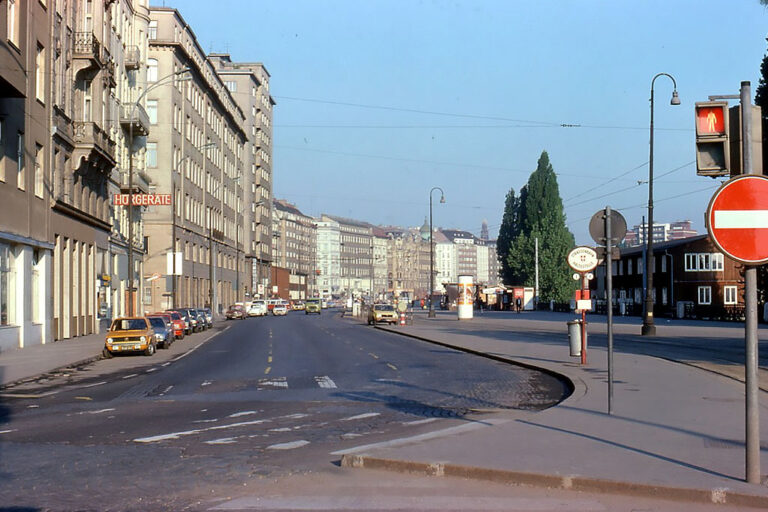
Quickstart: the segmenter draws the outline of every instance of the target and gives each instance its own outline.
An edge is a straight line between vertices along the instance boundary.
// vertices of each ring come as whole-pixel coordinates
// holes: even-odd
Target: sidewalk
[[[614,415],[607,415],[607,354],[605,348],[590,346],[585,368],[569,355],[565,321],[573,317],[566,314],[487,314],[459,322],[454,314],[440,312],[434,320],[418,314],[412,326],[385,327],[389,331],[540,368],[562,375],[574,383],[574,393],[559,405],[540,412],[512,411],[476,417],[462,432],[408,442],[373,445],[343,454],[342,465],[354,467],[382,468],[487,479],[513,483],[639,495],[696,502],[713,502],[768,508],[768,486],[745,484],[744,413],[744,386],[740,382],[702,369],[625,349],[648,340],[630,333],[639,332],[639,322],[625,321],[616,326],[615,337],[620,349],[614,350]],[[659,326],[657,338],[683,336],[691,338],[698,332],[712,340],[719,335],[730,344],[744,338],[741,324]],[[768,394],[761,392],[761,439],[768,439]],[[594,316],[590,328],[590,343],[605,337],[605,326]],[[763,441],[761,473],[768,474],[768,448]]]

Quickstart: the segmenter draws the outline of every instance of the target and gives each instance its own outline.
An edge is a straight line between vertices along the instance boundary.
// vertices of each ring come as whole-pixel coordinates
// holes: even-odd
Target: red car
[[[160,315],[168,317],[169,322],[173,325],[174,334],[176,338],[180,340],[184,338],[185,334],[185,321],[179,313],[175,311],[165,311],[167,312],[157,313],[153,315]]]

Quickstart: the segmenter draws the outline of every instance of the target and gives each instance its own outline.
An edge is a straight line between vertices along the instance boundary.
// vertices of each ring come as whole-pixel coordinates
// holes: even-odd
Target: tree
[[[762,138],[763,160],[763,169],[768,161],[768,51],[764,57],[760,67],[761,75],[755,95],[755,105],[761,107],[762,111]],[[758,283],[758,300],[762,303],[768,302],[768,265],[762,265],[758,267],[757,277]],[[768,0],[761,0],[761,3],[768,6]]]
[[[574,238],[565,225],[565,216],[556,176],[547,153],[543,151],[538,161],[537,169],[531,174],[527,183],[520,191],[520,195],[516,200],[513,191],[508,194],[498,242],[498,251],[502,265],[502,276],[506,284],[531,286],[535,285],[535,239],[539,240],[539,295],[542,300],[554,300],[561,302],[570,299],[574,286],[566,259],[568,252],[574,247]]]

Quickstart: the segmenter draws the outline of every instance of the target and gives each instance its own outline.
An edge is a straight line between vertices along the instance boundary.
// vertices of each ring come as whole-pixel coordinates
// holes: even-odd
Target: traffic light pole
[[[753,265],[745,265],[745,368],[746,414],[746,479],[748,483],[760,484],[760,452],[758,366],[757,298],[757,267]],[[751,89],[749,81],[743,81],[741,85],[740,95],[741,111],[743,174],[760,174],[754,171],[753,166],[751,127],[752,126]]]

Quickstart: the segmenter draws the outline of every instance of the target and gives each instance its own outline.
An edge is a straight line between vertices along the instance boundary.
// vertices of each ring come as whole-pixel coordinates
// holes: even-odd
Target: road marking
[[[172,363],[170,362],[165,362],[167,363],[164,363],[160,366],[166,367]]]
[[[281,388],[288,388],[287,378],[283,377],[279,377],[271,379],[262,379],[257,382],[259,387],[263,386]]]
[[[11,429],[7,430],[4,430],[0,431],[0,434],[4,434],[11,433],[17,431],[17,429]]]
[[[393,370],[396,371],[399,369],[394,365],[390,363],[387,363],[387,366]]]
[[[270,372],[271,371],[271,367],[267,367],[265,370],[265,375],[268,375]]]
[[[243,412],[238,412],[230,415],[227,417],[232,418],[233,418],[245,416],[250,415],[257,414],[257,411],[241,411]]]
[[[85,411],[77,413],[80,415],[85,414],[100,414],[106,412],[114,411],[116,409],[112,408],[107,408],[105,409],[98,410],[92,411]]]
[[[126,379],[132,378],[138,376],[138,374],[131,374],[123,377],[124,381]]]
[[[273,358],[271,355],[267,357],[269,358],[267,359],[268,363],[272,363],[273,362]]]
[[[60,391],[51,391],[45,393],[35,394],[13,393],[0,393],[0,398],[9,398],[32,399],[37,399],[42,398],[53,395]]]
[[[714,213],[714,227],[720,229],[755,229],[768,228],[768,210],[716,210]]]
[[[379,356],[373,353],[368,353],[368,355],[369,355],[375,359],[379,359]]]
[[[171,385],[170,385],[160,394],[161,396],[166,394],[168,392],[175,386]]]
[[[218,419],[203,419],[201,420],[195,420],[191,422],[193,423],[211,423],[218,422]]]
[[[78,386],[74,388],[70,388],[73,389],[82,389],[94,387],[106,384],[108,382],[106,381],[100,381],[100,382],[84,385]]]
[[[157,371],[157,368],[151,368],[147,370],[146,373],[151,373]]]
[[[408,426],[418,425],[423,424],[430,423],[438,420],[438,418],[426,418],[428,419],[416,420],[417,421],[404,422],[401,424]]]
[[[489,419],[482,422],[460,425],[440,430],[419,435],[401,438],[383,442],[364,445],[342,450],[331,452],[331,455],[342,455],[363,452],[373,449],[392,447],[414,443],[464,432],[503,424],[511,421],[506,419]]]
[[[77,400],[91,401],[94,400],[90,397],[84,396],[76,396],[78,397],[73,397]]]
[[[285,450],[299,448],[310,444],[310,442],[305,440],[299,440],[295,441],[286,443],[282,443],[268,446],[266,449],[279,450]]]
[[[245,426],[255,425],[269,422],[270,420],[263,419],[222,425],[218,425],[210,427],[185,431],[175,432],[133,439],[134,442],[143,443],[149,443],[167,440],[176,440],[183,436],[198,434],[210,431],[222,430],[232,428],[237,428]]]
[[[213,382],[207,380],[205,381],[201,384],[201,387],[203,387],[211,385],[212,383]]]
[[[228,444],[232,444],[237,442],[236,438],[220,438],[222,439],[218,439],[207,441],[205,441],[205,444],[214,445]]]
[[[376,412],[372,412],[370,413],[366,413],[346,418],[341,419],[341,421],[350,421],[368,418],[379,416],[381,413]]]
[[[328,389],[337,388],[337,387],[333,380],[326,376],[315,376],[314,379],[319,386],[319,387]]]

